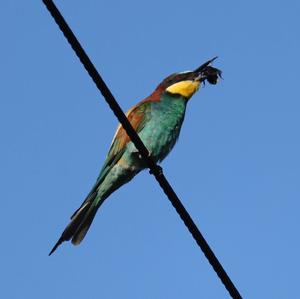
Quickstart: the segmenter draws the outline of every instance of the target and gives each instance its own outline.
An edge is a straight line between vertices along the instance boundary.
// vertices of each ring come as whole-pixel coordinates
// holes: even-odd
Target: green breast
[[[187,101],[181,97],[175,97],[168,94],[164,94],[159,102],[152,102],[147,112],[147,121],[144,128],[139,134],[141,138],[150,152],[152,157],[157,161],[163,160],[171,150],[175,144],[178,138],[185,113]]]

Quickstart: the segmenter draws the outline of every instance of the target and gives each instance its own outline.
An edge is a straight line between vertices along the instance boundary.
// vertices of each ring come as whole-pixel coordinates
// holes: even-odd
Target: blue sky
[[[173,72],[193,69],[215,55],[220,56],[214,65],[223,70],[224,79],[217,85],[204,87],[190,100],[180,139],[174,150],[162,165],[169,180],[244,298],[294,298],[299,292],[299,203],[300,193],[299,86],[300,52],[299,29],[299,1],[143,1],[55,1],[124,110],[149,94],[163,78]],[[146,171],[111,196],[101,208],[86,239],[78,248],[65,242],[52,257],[47,255],[68,221],[69,217],[80,204],[93,184],[105,158],[117,121],[81,65],[42,3],[38,1],[2,1],[0,5],[1,51],[0,151],[1,211],[0,223],[2,230],[0,262],[1,298],[173,298],[229,298],[228,294],[155,181]]]

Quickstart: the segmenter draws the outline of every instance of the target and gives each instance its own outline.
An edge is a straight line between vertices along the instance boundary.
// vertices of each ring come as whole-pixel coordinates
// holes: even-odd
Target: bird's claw
[[[154,169],[150,169],[149,172],[151,174],[155,174],[159,175],[163,174],[163,170],[161,166],[157,165],[156,165]]]

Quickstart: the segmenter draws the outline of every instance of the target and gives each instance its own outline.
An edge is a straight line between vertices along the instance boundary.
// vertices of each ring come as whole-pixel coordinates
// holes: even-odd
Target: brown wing
[[[107,159],[110,160],[119,153],[124,151],[127,144],[130,140],[130,138],[121,124],[119,124],[115,134],[108,154]],[[130,109],[126,114],[127,117],[130,123],[134,129],[138,132],[142,129],[145,118],[145,113],[144,109],[145,104],[141,104],[141,105],[138,104]]]

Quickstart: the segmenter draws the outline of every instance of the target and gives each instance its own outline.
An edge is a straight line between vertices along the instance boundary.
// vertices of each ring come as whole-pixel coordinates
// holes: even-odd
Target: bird
[[[188,71],[171,74],[163,80],[149,96],[128,110],[126,116],[148,150],[150,156],[156,163],[160,163],[167,156],[174,146],[179,136],[182,125],[185,115],[186,107],[189,100],[206,81],[212,84],[216,84],[221,77],[222,71],[211,66],[212,62],[218,57],[214,57],[192,71]],[[129,182],[134,176],[147,167],[141,156],[130,139],[123,127],[119,123],[105,161],[98,177],[93,187],[81,205],[72,215],[69,223],[50,252],[49,256],[65,241],[71,241],[73,245],[77,245],[81,243],[90,227],[99,208],[108,197],[115,191],[123,185]]]

